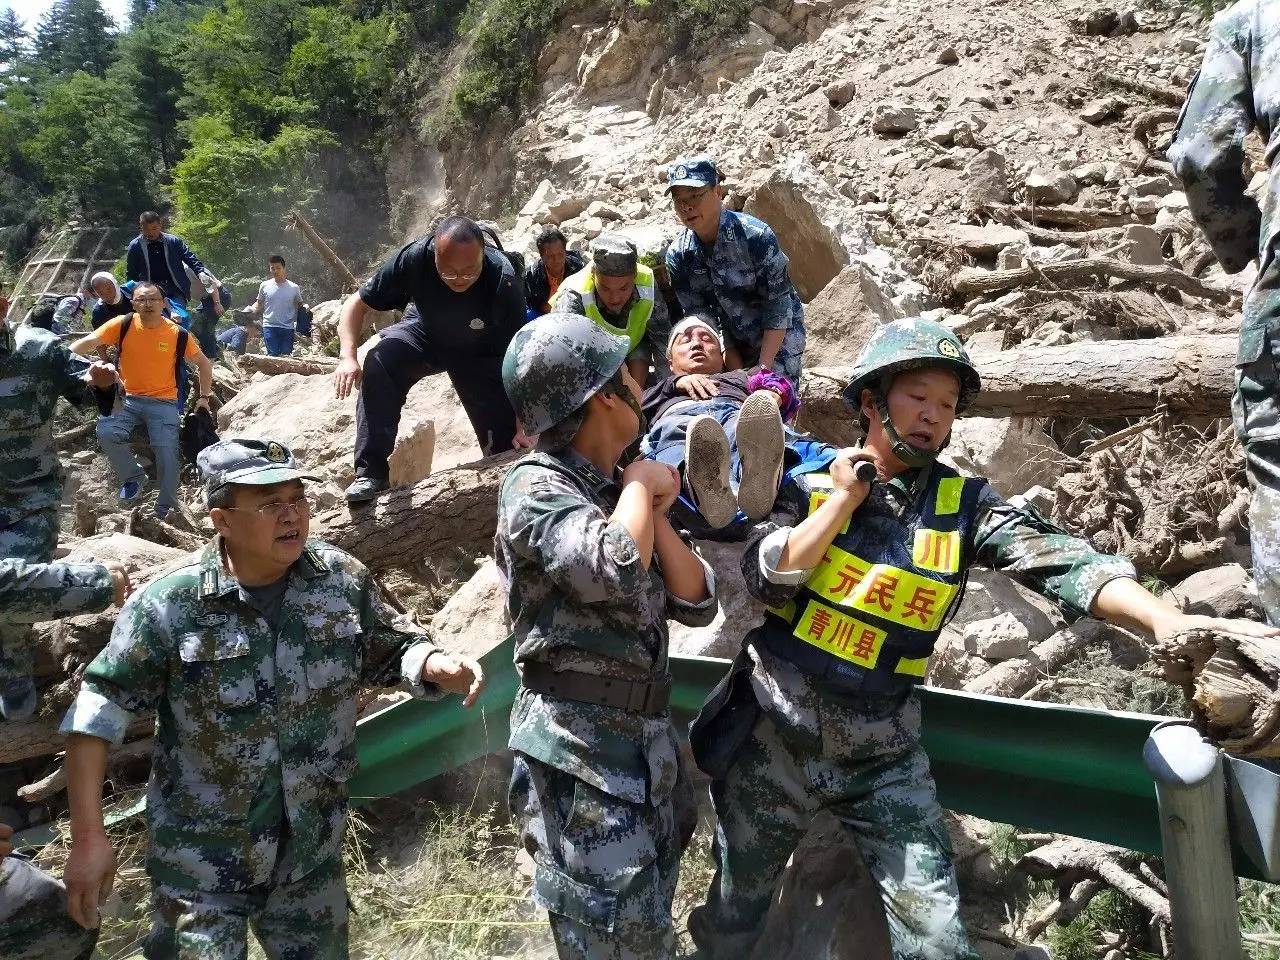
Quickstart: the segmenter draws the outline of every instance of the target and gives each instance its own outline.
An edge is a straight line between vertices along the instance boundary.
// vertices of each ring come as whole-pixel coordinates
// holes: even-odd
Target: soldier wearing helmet
[[[859,413],[867,434],[863,447],[839,451],[826,474],[807,474],[782,490],[776,511],[747,548],[742,567],[749,591],[769,609],[762,623],[749,633],[728,677],[712,694],[690,732],[696,761],[713,779],[711,794],[718,815],[717,870],[705,904],[691,914],[689,930],[711,958],[747,957],[761,932],[777,878],[815,813],[828,809],[842,822],[880,888],[896,960],[977,958],[964,932],[948,836],[920,738],[920,704],[912,692],[925,677],[939,632],[959,603],[972,566],[1001,570],[1055,602],[1071,617],[1091,615],[1148,631],[1163,640],[1184,629],[1209,626],[1268,637],[1278,633],[1251,622],[1188,617],[1140,587],[1128,559],[1099,554],[1025,505],[1004,500],[985,479],[963,476],[937,460],[956,417],[980,390],[980,377],[956,336],[937,322],[909,318],[880,327],[859,357],[844,399]],[[867,483],[856,476],[859,461],[874,463],[876,479]]]
[[[632,343],[582,315],[555,313],[536,319],[516,333],[504,356],[502,379],[517,415],[530,433],[539,433],[538,448],[509,470],[500,492],[495,557],[506,579],[521,685],[512,713],[509,745],[515,753],[509,803],[537,868],[532,893],[548,912],[560,958],[632,960],[673,955],[672,905],[679,862],[696,823],[696,807],[669,713],[668,618],[697,627],[710,623],[716,612],[713,573],[676,533],[665,515],[680,490],[677,473],[667,465],[640,459],[619,470],[619,461],[644,428],[635,383],[625,366]]]

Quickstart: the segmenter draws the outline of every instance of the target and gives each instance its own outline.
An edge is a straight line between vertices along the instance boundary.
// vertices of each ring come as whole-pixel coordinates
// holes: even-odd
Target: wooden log
[[[1118,74],[1105,72],[1098,75],[1097,80],[1102,85],[1111,85],[1147,96],[1153,100],[1171,107],[1180,108],[1185,101],[1185,92],[1176,88],[1165,86]]]
[[[982,377],[983,388],[965,414],[977,416],[1147,417],[1163,402],[1171,415],[1186,417],[1229,417],[1238,342],[1234,335],[1168,336],[1144,340],[1087,342],[1062,346],[1022,348],[977,356],[973,359]],[[819,367],[805,372],[801,385],[802,413],[806,427],[823,431],[856,421],[855,413],[845,404],[840,394],[850,379],[851,367]]]
[[[336,369],[337,361],[329,358],[278,357],[259,354],[245,354],[239,358],[239,365],[242,371],[249,374],[263,372],[268,374],[297,373],[305,375],[330,374]]]
[[[65,749],[65,736],[59,732],[61,717],[53,719],[44,719],[15,723],[5,723],[3,736],[0,740],[0,766],[60,752]],[[154,720],[151,714],[136,718],[126,730],[126,737],[136,737],[149,734],[153,727]]]
[[[1088,230],[1112,227],[1121,227],[1137,223],[1149,223],[1154,221],[1155,215],[1123,213],[1107,209],[1087,208],[1068,206],[1042,206],[1031,204],[986,204],[983,208],[995,218],[1002,220],[1006,217],[1014,217],[1034,225],[1043,223]]]
[[[356,291],[361,285],[350,269],[323,239],[302,213],[295,208],[287,218],[288,225],[297,228],[317,253],[326,260],[342,280],[344,293]]]
[[[60,764],[54,771],[41,779],[18,789],[17,793],[18,797],[28,803],[39,803],[61,792],[66,788],[67,778],[65,767]],[[148,737],[112,748],[108,758],[109,770],[133,759],[151,756],[154,746],[154,738]]]
[[[354,554],[374,570],[410,566],[424,560],[443,557],[458,549],[479,553],[490,551],[496,526],[497,494],[503,476],[518,455],[507,453],[432,474],[412,486],[393,489],[366,506],[330,511],[316,518],[313,529],[331,543]]]
[[[978,269],[963,269],[951,277],[949,284],[953,291],[963,296],[990,294],[1043,282],[1058,288],[1074,289],[1091,284],[1101,278],[1113,278],[1169,287],[1219,305],[1231,303],[1236,297],[1235,293],[1207,286],[1197,278],[1176,267],[1134,264],[1104,256],[1092,256],[1060,263],[1038,264],[1014,269],[990,271]]]

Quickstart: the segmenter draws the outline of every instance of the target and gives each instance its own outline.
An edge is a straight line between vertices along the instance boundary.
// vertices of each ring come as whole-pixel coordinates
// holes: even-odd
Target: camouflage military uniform
[[[248,923],[273,958],[345,957],[347,907],[340,860],[347,805],[347,781],[356,769],[355,732],[358,687],[405,682],[418,696],[429,693],[419,679],[424,661],[437,648],[381,601],[371,575],[358,561],[328,545],[313,540],[290,571],[279,632],[273,633],[221,560],[219,538],[189,564],[152,582],[127,601],[108,646],[92,663],[61,729],[119,743],[134,711],[156,710],[156,747],[148,795],[149,829],[148,871],[154,881],[153,926],[146,953],[149,958],[244,958]]]
[[[516,753],[510,804],[538,866],[534,899],[549,911],[561,958],[663,958],[673,951],[672,904],[680,858],[695,827],[696,807],[669,713],[654,716],[555,698],[522,688],[513,707],[510,746]],[[516,663],[542,662],[553,668],[642,681],[665,676],[668,663],[667,618],[698,627],[716,615],[712,574],[707,570],[710,598],[689,605],[666,590],[656,558],[646,572],[630,534],[609,519],[619,488],[572,449],[529,457],[510,471],[500,495],[497,557],[509,583],[508,606],[516,633]]]
[[[54,441],[53,420],[59,395],[77,404],[86,396],[88,362],[74,356],[56,335],[25,324],[12,331],[0,321],[0,556],[37,563],[50,561],[58,538],[58,506],[62,498],[62,477]],[[32,661],[27,628],[0,620],[0,685],[31,676]]]
[[[97,931],[80,928],[67,914],[65,886],[27,861],[12,856],[0,859],[0,956],[8,960],[88,960],[97,938]],[[29,621],[99,611],[110,605],[114,594],[109,570],[97,564],[73,565],[65,564],[29,565],[17,560],[0,560],[0,611],[11,622]]]
[[[951,604],[958,602],[966,569],[976,564],[1004,571],[1078,615],[1087,612],[1103,583],[1135,573],[1128,561],[1096,554],[1084,542],[1063,534],[1033,512],[1006,504],[987,483],[937,464],[909,471],[874,489],[814,571],[780,572],[775,568],[792,526],[823,502],[830,489],[829,474],[802,475],[784,489],[775,515],[760,530],[742,559],[750,593],[771,608],[765,623],[747,635],[746,654],[737,660],[733,709],[745,716],[750,734],[736,751],[712,730],[694,729],[698,765],[724,770],[713,782],[712,795],[719,819],[716,875],[708,900],[689,925],[701,945],[718,957],[745,957],[759,933],[777,878],[814,814],[827,809],[845,824],[882,891],[896,959],[973,957],[961,923],[950,847],[920,738],[920,706],[910,690],[926,674],[927,657]]]
[[[788,260],[770,226],[754,217],[726,209],[722,211],[717,239],[713,247],[707,248],[692,230],[684,229],[667,251],[666,266],[684,313],[705,313],[717,319],[729,345],[738,348],[747,367],[756,365],[764,330],[786,329],[784,340],[771,369],[798,383],[806,340],[802,304],[788,273]]]
[[[1189,206],[1225,271],[1236,273],[1257,257],[1260,273],[1245,299],[1237,363],[1237,386],[1232,406],[1234,426],[1243,445],[1253,497],[1250,512],[1253,563],[1260,601],[1270,623],[1280,626],[1280,263],[1277,258],[1280,235],[1280,68],[1280,6],[1263,0],[1241,0],[1216,18],[1203,65],[1189,95],[1169,156],[1185,187]],[[1248,182],[1242,171],[1244,138],[1256,127],[1264,140],[1270,168],[1263,209],[1245,191]]]

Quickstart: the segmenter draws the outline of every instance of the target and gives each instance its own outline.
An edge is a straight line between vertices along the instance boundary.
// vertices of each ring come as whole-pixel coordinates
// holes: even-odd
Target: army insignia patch
[[[960,351],[954,342],[948,339],[940,339],[937,345],[937,349],[940,354],[946,357],[954,359],[958,359],[960,355]]]
[[[289,457],[288,451],[278,442],[272,441],[268,445],[266,451],[266,459],[273,463],[284,463],[288,461]]]
[[[230,615],[223,613],[210,613],[200,615],[193,619],[195,624],[202,627],[216,627],[224,625],[230,621]]]
[[[469,325],[472,330],[480,331],[485,329],[485,322],[479,318],[474,318],[470,321]]]
[[[675,174],[676,178],[679,179],[687,178],[688,174],[687,167],[682,164],[676,167]]]

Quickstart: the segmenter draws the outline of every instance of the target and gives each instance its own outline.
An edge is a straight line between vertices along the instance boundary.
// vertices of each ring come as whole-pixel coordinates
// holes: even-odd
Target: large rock
[[[1068,171],[1042,171],[1036,170],[1029,174],[1024,181],[1024,189],[1028,202],[1049,205],[1065,204],[1073,201],[1079,193],[1079,185]]]
[[[807,337],[803,361],[806,368],[825,365],[850,364],[881,321],[868,305],[863,284],[863,269],[856,264],[845,267],[806,307],[805,318]]]
[[[252,382],[219,411],[219,431],[222,436],[270,437],[289,445],[302,463],[343,487],[354,479],[355,394],[339,401],[334,395],[331,375],[280,374]],[[411,484],[437,470],[481,457],[469,422],[446,376],[438,375],[425,378],[410,390],[403,411],[395,448],[390,459],[390,478],[393,485]]]
[[[1007,612],[994,617],[974,621],[966,626],[963,633],[965,650],[989,662],[997,662],[1025,655],[1030,647],[1030,635],[1028,629],[1011,613]]]
[[[1232,563],[1196,572],[1170,590],[1170,597],[1185,613],[1220,617],[1255,616],[1256,588],[1246,570],[1239,564]]]
[[[1050,637],[1063,622],[1062,617],[1050,602],[1022,587],[1002,573],[976,567],[970,573],[966,590],[960,606],[950,624],[952,631],[962,634],[967,625],[1009,613],[1027,629],[1030,644],[1036,644]]]
[[[769,224],[777,235],[781,246],[788,258],[790,275],[802,300],[809,303],[849,262],[849,255],[839,238],[822,220],[804,193],[781,170],[774,170],[756,190],[746,205],[745,211]]]
[[[122,563],[131,573],[164,563],[175,561],[187,555],[184,551],[122,533],[109,533],[92,536],[71,544],[68,553],[58,559],[68,563],[100,563],[106,561],[116,561]]]
[[[584,53],[578,63],[578,81],[584,92],[594,93],[632,84],[639,79],[660,47],[654,40],[652,33],[647,25],[639,22],[624,22],[616,25],[598,28],[587,33]]]
[[[443,647],[453,652],[477,658],[487,652],[503,640],[509,632],[505,616],[506,588],[495,562],[490,559],[485,561],[468,581],[464,583],[432,618],[429,629],[433,639]]]
[[[1022,493],[1032,486],[1040,485],[1052,487],[1062,472],[1062,454],[1052,439],[1031,418],[995,418],[966,417],[956,420],[951,441],[942,458],[962,471],[973,475],[986,477],[1005,498]]]
[[[1003,155],[994,149],[987,149],[973,157],[966,166],[964,195],[966,203],[971,207],[979,208],[989,204],[1009,203],[1012,198],[1007,169],[1007,164]]]
[[[741,573],[741,560],[746,544],[703,541],[698,544],[698,550],[715,571],[719,608],[715,620],[706,627],[694,628],[671,622],[670,627],[670,643],[672,654],[731,658],[736,655],[747,632],[762,622],[765,609],[746,592]]]
[[[929,231],[927,235],[948,246],[959,248],[978,257],[989,257],[1010,246],[1025,248],[1030,246],[1030,239],[1026,232],[1012,227],[996,223],[990,223],[985,225],[951,224]]]
[[[871,124],[873,132],[887,136],[902,136],[917,129],[920,123],[920,113],[916,108],[893,102],[880,102],[872,109]]]

